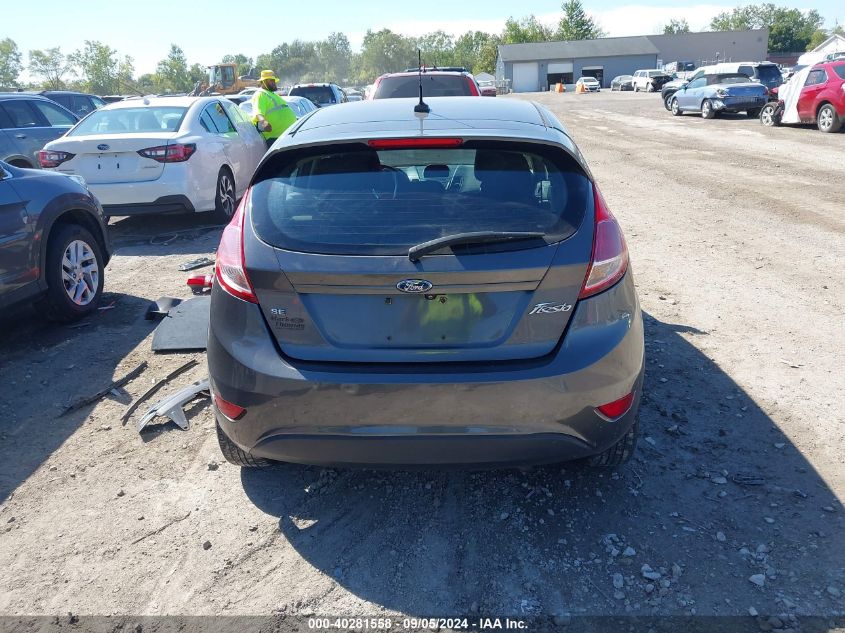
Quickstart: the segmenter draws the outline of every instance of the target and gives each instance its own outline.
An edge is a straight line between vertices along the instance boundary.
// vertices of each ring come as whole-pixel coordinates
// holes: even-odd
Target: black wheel
[[[706,99],[702,102],[701,109],[701,114],[702,118],[707,119],[711,119],[715,118],[716,112],[710,100]]]
[[[635,83],[633,85],[633,90],[634,92],[638,92],[639,90],[638,85],[639,84]]]
[[[646,89],[647,93],[648,91],[649,93],[654,91],[654,87],[652,83],[648,83]]]
[[[219,220],[228,222],[234,214],[236,207],[236,193],[234,177],[228,167],[224,166],[219,171],[216,187],[215,200],[215,214]]]
[[[54,227],[48,239],[47,253],[44,273],[48,288],[47,292],[35,305],[50,321],[67,322],[82,318],[94,311],[98,306],[102,293],[104,282],[104,268],[102,252],[99,243],[88,230],[76,224],[59,224]]]
[[[781,113],[779,107],[774,103],[769,103],[762,108],[760,112],[760,120],[762,125],[769,127],[777,126],[780,125]]]
[[[591,467],[600,468],[615,467],[627,463],[631,458],[635,450],[639,433],[637,419],[621,440],[605,451],[590,458],[588,463]]]
[[[759,117],[762,110],[762,108],[757,108],[746,111],[746,116],[749,118],[757,118]]]
[[[835,109],[831,104],[824,104],[819,110],[817,116],[817,126],[820,131],[826,133],[836,133],[842,128],[842,122]]]
[[[674,93],[669,93],[664,99],[664,106],[666,110],[671,111],[672,107],[671,105],[673,97],[674,97]]]
[[[255,457],[241,449],[229,439],[218,423],[216,423],[216,432],[219,445],[224,458],[231,464],[242,467],[261,468],[266,468],[275,464],[271,460]]]
[[[678,100],[676,97],[673,97],[671,103],[671,111],[674,116],[682,116],[683,112],[680,108]]]

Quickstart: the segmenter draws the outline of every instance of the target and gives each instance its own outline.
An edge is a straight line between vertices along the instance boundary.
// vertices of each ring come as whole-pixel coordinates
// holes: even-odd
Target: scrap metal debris
[[[152,406],[137,424],[137,429],[140,433],[151,420],[158,416],[166,416],[184,431],[190,426],[183,409],[184,405],[198,397],[210,397],[209,386],[209,378],[195,382]]]
[[[80,399],[66,407],[59,417],[63,416],[87,405],[96,402],[106,396],[113,390],[118,389],[122,387],[139,376],[147,367],[147,361],[143,361],[138,366],[121,378],[113,382],[93,395]]]
[[[214,265],[215,261],[207,257],[201,257],[181,264],[178,268],[181,271],[188,271],[196,269],[210,265]]]
[[[201,296],[184,301],[171,310],[155,329],[152,340],[152,348],[154,352],[198,351],[206,349],[209,322],[210,296]]]
[[[145,320],[159,320],[165,317],[170,311],[172,309],[180,304],[183,300],[178,298],[163,296],[148,305],[145,315]]]
[[[165,385],[177,377],[199,364],[197,360],[193,359],[184,364],[154,384],[137,399],[127,410],[124,414],[121,419],[124,426],[128,420],[141,404],[153,395]]]

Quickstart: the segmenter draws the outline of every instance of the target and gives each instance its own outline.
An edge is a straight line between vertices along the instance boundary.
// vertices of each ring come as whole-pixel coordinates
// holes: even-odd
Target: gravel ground
[[[178,263],[214,250],[220,228],[202,228],[204,217],[113,220],[117,253],[107,270],[105,309],[78,327],[46,325],[28,308],[4,320],[0,342],[0,615],[166,615],[434,615],[557,616],[557,625],[582,616],[687,616],[711,624],[735,615],[735,628],[803,630],[842,627],[845,557],[843,437],[845,378],[841,361],[845,339],[845,193],[842,187],[845,134],[824,135],[808,127],[765,129],[743,116],[674,118],[653,94],[604,93],[531,95],[554,110],[568,126],[626,234],[646,321],[647,372],[641,422],[643,437],[633,463],[615,472],[593,473],[570,466],[511,471],[349,471],[290,466],[255,473],[222,463],[207,402],[199,401],[188,410],[192,425],[186,433],[164,423],[143,436],[119,422],[130,397],[122,393],[60,418],[66,403],[99,389],[147,359],[150,367],[125,390],[134,397],[192,355],[152,355],[144,305],[162,295],[189,296]],[[205,375],[202,362],[183,382]]]

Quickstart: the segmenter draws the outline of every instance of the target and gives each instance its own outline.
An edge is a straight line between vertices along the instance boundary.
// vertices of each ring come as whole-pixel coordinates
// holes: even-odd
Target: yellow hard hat
[[[278,83],[279,79],[275,76],[273,70],[262,70],[260,76],[260,81],[263,82],[267,80],[272,80]]]

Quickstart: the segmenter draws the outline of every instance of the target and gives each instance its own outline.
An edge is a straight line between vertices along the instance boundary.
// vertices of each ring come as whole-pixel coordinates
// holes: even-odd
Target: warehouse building
[[[656,68],[673,61],[692,61],[698,66],[719,61],[761,61],[767,58],[768,29],[745,31],[731,31],[606,38],[585,40],[499,45],[496,78],[507,83],[514,92],[530,92],[548,90],[550,85],[564,83],[571,87],[580,76],[594,76],[604,87],[608,87],[614,75],[633,74],[636,70]]]

